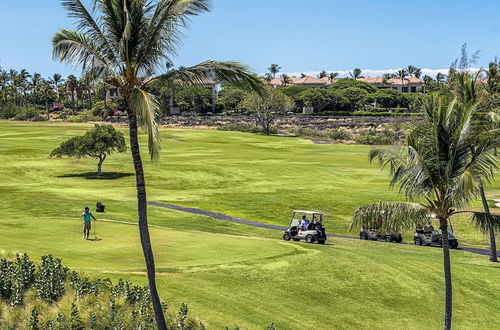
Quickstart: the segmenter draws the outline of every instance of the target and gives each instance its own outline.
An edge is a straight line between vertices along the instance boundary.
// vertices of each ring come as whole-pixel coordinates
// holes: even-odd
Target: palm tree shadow
[[[56,176],[59,178],[83,178],[89,180],[114,180],[126,177],[134,176],[134,174],[132,173],[116,172],[107,172],[102,175],[98,176],[96,172],[89,172],[85,173],[73,173]]]

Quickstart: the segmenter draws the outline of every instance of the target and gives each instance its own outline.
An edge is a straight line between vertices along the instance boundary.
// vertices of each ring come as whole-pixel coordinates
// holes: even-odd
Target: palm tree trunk
[[[490,223],[489,229],[490,241],[490,256],[489,260],[492,262],[498,262],[497,256],[496,245],[495,234],[494,229],[492,224]],[[485,213],[489,215],[490,213],[489,205],[488,205],[484,190],[484,186],[483,185],[482,180],[479,180],[479,184],[480,194],[483,206]]]
[[[444,323],[443,330],[450,330],[452,322],[452,286],[451,269],[450,256],[448,236],[448,219],[440,219],[440,224],[442,235],[442,245],[444,261],[443,263],[444,267],[445,285],[445,312]]]
[[[136,183],[138,206],[138,223],[141,242],[146,265],[149,287],[157,325],[159,330],[165,330],[167,329],[163,311],[156,286],[155,275],[155,266],[147,219],[147,209],[146,188],[143,167],[138,139],[138,133],[137,120],[136,115],[127,110],[129,121],[129,125],[130,147],[132,155],[136,177]]]

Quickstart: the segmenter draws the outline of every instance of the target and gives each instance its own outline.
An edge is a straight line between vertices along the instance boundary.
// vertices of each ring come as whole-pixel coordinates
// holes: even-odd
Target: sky
[[[314,74],[321,70],[347,72],[357,67],[362,69],[365,75],[375,75],[411,65],[423,68],[424,73],[434,74],[439,70],[446,70],[454,59],[460,56],[461,45],[466,42],[470,51],[481,50],[480,59],[476,66],[486,66],[496,55],[500,55],[500,0],[421,0],[417,1],[369,0],[211,0],[211,11],[193,18],[189,29],[184,31],[183,44],[174,60],[175,65],[189,66],[208,59],[219,60],[234,60],[247,64],[255,73],[264,74],[271,63],[278,63],[284,72],[295,74],[302,72]],[[64,75],[72,73],[79,74],[79,70],[52,60],[51,53],[51,39],[54,33],[63,28],[72,28],[74,21],[66,16],[59,0],[0,0],[0,66],[4,69],[26,69],[30,72],[38,72],[45,76],[60,73]]]

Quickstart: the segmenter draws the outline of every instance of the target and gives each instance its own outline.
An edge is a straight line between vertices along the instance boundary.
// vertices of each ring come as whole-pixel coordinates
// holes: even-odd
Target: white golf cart
[[[323,214],[319,212],[299,210],[294,210],[293,215],[288,227],[282,238],[286,241],[292,240],[299,241],[303,238],[308,243],[312,243],[316,242],[324,245],[327,239],[324,226],[323,228]]]

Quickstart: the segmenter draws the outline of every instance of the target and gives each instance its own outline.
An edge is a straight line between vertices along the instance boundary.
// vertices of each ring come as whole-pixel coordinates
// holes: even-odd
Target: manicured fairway
[[[388,328],[433,329],[440,327],[444,287],[441,274],[441,250],[433,248],[337,239],[326,246],[287,243],[279,240],[279,233],[158,208],[150,207],[151,232],[156,256],[160,292],[174,309],[183,301],[189,303],[193,314],[201,317],[214,329],[238,325],[245,329],[261,329],[271,322],[276,322],[279,329],[302,328]],[[146,163],[150,200],[200,208],[273,224],[287,225],[290,208],[314,208],[334,215],[327,225],[330,231],[345,234],[350,215],[357,204],[398,197],[388,189],[385,175],[367,162],[368,146],[314,145],[304,140],[215,131],[165,130],[164,149],[160,164]],[[89,179],[85,173],[95,171],[94,160],[51,160],[46,155],[66,137],[82,133],[90,126],[81,124],[34,124],[0,121],[0,197],[2,208],[0,220],[0,255],[13,255],[17,252],[26,252],[35,257],[49,253],[63,258],[66,265],[88,273],[113,278],[125,278],[145,284],[144,268],[135,223],[136,204],[131,162],[128,154],[114,155],[104,164],[104,171],[117,173],[102,179]],[[487,262],[487,258],[460,251],[452,251],[455,292],[454,313],[456,329],[480,329],[499,328],[500,286],[498,279],[500,268]],[[98,241],[82,241],[79,215],[83,206],[95,204],[98,199],[106,204],[109,212],[98,217],[106,220],[97,223]],[[483,237],[464,223],[456,226],[460,234],[474,244],[482,244]],[[497,182],[489,194],[499,196],[500,188]]]

